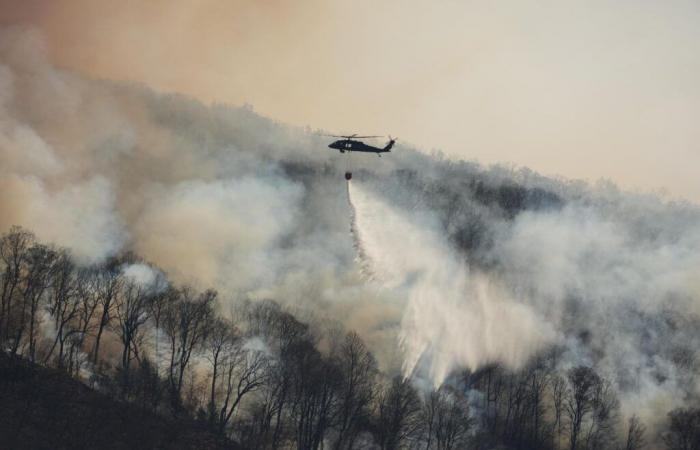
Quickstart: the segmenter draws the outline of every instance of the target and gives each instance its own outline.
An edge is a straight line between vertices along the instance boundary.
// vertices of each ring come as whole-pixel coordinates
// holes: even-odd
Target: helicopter
[[[383,136],[359,136],[356,134],[351,135],[326,135],[326,136],[343,138],[328,145],[329,148],[338,150],[342,153],[349,152],[356,152],[375,153],[381,157],[381,153],[390,152],[396,140],[389,137],[389,141],[385,147],[381,148],[372,146],[356,139],[377,138]]]
[[[389,141],[385,147],[381,148],[366,144],[356,139],[378,138],[383,136],[359,136],[356,134],[351,135],[324,135],[326,136],[343,138],[328,145],[329,148],[337,150],[341,153],[352,152],[374,153],[381,158],[381,153],[385,153],[390,152],[396,140],[389,135]],[[345,173],[345,179],[349,182],[352,178],[352,172],[348,169]]]

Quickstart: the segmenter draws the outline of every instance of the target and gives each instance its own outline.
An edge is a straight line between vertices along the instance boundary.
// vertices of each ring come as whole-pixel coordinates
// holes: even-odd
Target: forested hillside
[[[355,332],[344,329],[339,323],[312,316],[303,321],[272,300],[236,303],[224,310],[215,291],[174,285],[155,267],[128,253],[97,265],[77,266],[66,249],[40,243],[26,230],[14,228],[1,238],[2,300],[0,311],[0,335],[5,353],[2,357],[2,435],[15,448],[53,448],[51,442],[64,447],[137,448],[314,448],[417,448],[638,449],[659,437],[669,449],[691,449],[698,444],[700,409],[677,409],[671,412],[659,436],[647,436],[647,429],[636,415],[621,423],[619,397],[613,384],[592,367],[578,366],[563,371],[558,367],[563,349],[555,346],[532,358],[524,368],[515,371],[494,363],[478,370],[453,373],[439,389],[422,389],[411,380],[381,372],[370,350]],[[61,372],[80,381],[71,383]]]
[[[329,147],[323,131],[287,126],[256,113],[252,107],[204,103],[181,95],[155,92],[142,85],[96,80],[55,67],[48,59],[40,36],[28,29],[11,27],[0,31],[0,350],[21,367],[41,366],[69,376],[94,391],[89,397],[126,403],[160,424],[193,423],[244,448],[421,448],[606,450],[611,449],[697,449],[700,431],[700,207],[689,202],[649,193],[625,192],[606,180],[593,183],[542,176],[526,168],[482,165],[416,149],[400,139],[386,156],[340,154]],[[37,389],[48,389],[42,375],[36,376]],[[55,421],[71,418],[52,408]],[[5,393],[16,402],[11,380]],[[347,169],[354,171],[350,184],[342,175]],[[3,410],[14,418],[18,409]]]

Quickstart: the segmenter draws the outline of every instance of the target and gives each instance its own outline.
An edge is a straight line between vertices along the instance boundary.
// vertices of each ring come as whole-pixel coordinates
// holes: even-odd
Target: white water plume
[[[353,246],[357,254],[356,261],[360,266],[360,271],[366,278],[371,279],[375,278],[373,274],[371,261],[367,255],[360,234],[357,224],[357,213],[351,197],[351,182],[347,180],[347,197],[350,210],[350,230],[353,241]]]
[[[404,375],[428,376],[436,387],[441,384],[451,371],[459,367],[475,368],[493,361],[500,361],[513,367],[522,366],[534,352],[553,339],[555,334],[552,328],[541,321],[531,308],[510,298],[495,283],[479,273],[470,273],[465,262],[454,252],[441,234],[436,219],[427,211],[403,211],[381,200],[367,190],[349,183],[348,192],[353,214],[353,230],[362,264],[370,268],[373,280],[405,301],[399,339],[404,358],[403,365]]]

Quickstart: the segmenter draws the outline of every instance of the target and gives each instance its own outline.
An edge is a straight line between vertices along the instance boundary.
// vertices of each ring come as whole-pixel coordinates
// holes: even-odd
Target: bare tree
[[[97,365],[98,361],[101,341],[104,330],[109,326],[112,320],[115,310],[117,299],[121,294],[124,284],[124,280],[121,272],[115,264],[111,264],[104,267],[96,273],[95,287],[99,304],[98,309],[99,316],[95,340],[92,355],[93,364]]]
[[[258,303],[243,305],[247,336],[261,338],[273,356],[267,365],[267,379],[262,391],[262,399],[254,407],[254,415],[245,439],[252,447],[279,448],[286,428],[285,416],[294,406],[294,384],[297,368],[297,350],[315,341],[307,325],[299,321],[291,314],[285,311],[274,301],[263,301]]]
[[[663,440],[669,450],[700,450],[700,408],[678,408],[668,413],[669,421],[668,429],[663,435]]]
[[[117,324],[116,331],[122,344],[122,350],[121,367],[123,371],[124,390],[128,392],[129,384],[129,373],[131,361],[135,358],[140,359],[139,350],[143,333],[142,326],[149,320],[148,311],[149,313],[148,304],[150,300],[150,289],[134,281],[126,281],[120,295],[116,297],[115,311],[117,319]]]
[[[371,415],[371,405],[375,397],[375,382],[378,371],[376,361],[356,332],[349,332],[345,336],[344,340],[337,350],[336,356],[341,378],[338,395],[337,430],[334,446],[336,450],[352,449],[362,424],[368,422]]]
[[[208,335],[206,340],[207,352],[206,356],[211,365],[212,371],[210,389],[210,397],[208,405],[208,409],[209,419],[212,425],[216,425],[218,417],[217,418],[216,395],[218,377],[222,360],[230,356],[233,352],[239,341],[239,337],[231,323],[219,318],[214,318],[210,327]]]
[[[11,329],[13,318],[13,308],[26,266],[28,252],[36,240],[33,234],[18,227],[13,226],[8,233],[0,237],[0,262],[2,270],[2,276],[0,290],[0,348],[11,338]]]
[[[52,277],[48,309],[53,319],[55,336],[53,344],[44,359],[45,363],[49,361],[58,344],[57,364],[59,368],[65,368],[65,344],[75,331],[72,326],[77,317],[80,303],[78,285],[78,279],[75,266],[67,252],[61,251],[58,255]]]
[[[556,443],[555,448],[561,448],[561,439],[563,424],[563,416],[565,405],[565,398],[568,392],[568,388],[566,380],[560,375],[558,374],[553,377],[551,387],[552,405],[554,409],[554,420],[553,429],[554,427],[553,437],[556,436]]]
[[[160,375],[161,356],[160,355],[160,335],[163,317],[166,312],[177,299],[179,294],[175,288],[168,286],[168,280],[163,273],[159,271],[153,287],[154,294],[149,303],[149,314],[154,326],[155,338],[154,336],[155,366],[156,375]]]
[[[583,422],[587,415],[592,411],[596,394],[600,383],[600,379],[593,369],[583,366],[579,366],[569,370],[568,377],[571,387],[566,398],[565,409],[569,423],[570,441],[570,450],[577,450]]]
[[[78,272],[77,294],[79,299],[78,309],[71,341],[69,361],[69,372],[79,373],[81,365],[80,357],[83,349],[86,337],[94,331],[96,325],[93,319],[100,303],[100,298],[98,290],[98,286],[99,268],[95,267],[83,269]]]
[[[11,354],[17,353],[23,340],[25,330],[28,334],[27,338],[28,354],[30,360],[35,361],[36,350],[37,346],[36,337],[39,324],[38,313],[45,293],[49,286],[53,268],[56,257],[56,253],[44,245],[35,244],[26,252],[26,269],[22,276],[19,300],[18,316],[19,320],[16,324],[12,343]]]
[[[425,445],[425,449],[429,450],[435,446],[434,437],[437,419],[438,411],[440,407],[440,396],[438,391],[435,390],[430,392],[424,400],[421,413],[421,420],[423,424],[423,430]]]
[[[288,351],[291,357],[287,361],[293,369],[287,373],[291,376],[292,385],[289,415],[295,434],[297,448],[319,449],[326,432],[332,425],[334,406],[337,401],[337,395],[340,379],[338,366],[319,352],[312,341],[302,340],[289,347]]]
[[[174,401],[178,400],[181,394],[185,373],[194,350],[205,342],[213,316],[213,308],[217,295],[215,291],[209,290],[197,296],[191,288],[185,287],[180,289],[177,297],[169,306],[163,317],[163,327],[170,343],[170,358],[168,378]]]
[[[268,358],[262,351],[242,348],[239,344],[229,349],[229,354],[224,358],[223,400],[217,404],[218,410],[218,420],[219,431],[223,432],[231,421],[245,396],[255,391],[265,384],[268,377]]]
[[[469,416],[468,403],[463,394],[447,387],[443,387],[428,394],[423,405],[421,419],[423,423],[423,431],[426,450],[434,448],[441,450],[450,450],[460,448],[464,448],[468,445],[469,435],[474,421]]]
[[[392,381],[389,387],[380,395],[376,420],[375,433],[377,443],[382,450],[394,450],[400,448],[408,441],[415,438],[420,429],[420,420],[421,403],[415,388],[411,385],[410,381],[397,376]]]
[[[597,384],[592,402],[592,410],[589,419],[589,424],[586,433],[585,443],[587,449],[603,450],[615,447],[616,435],[615,431],[618,421],[619,401],[612,385],[606,379],[600,379],[599,383]]]
[[[645,437],[646,427],[643,425],[638,416],[634,415],[628,419],[628,427],[625,448],[625,450],[639,450],[645,447],[646,443]]]
[[[528,444],[534,446],[543,446],[546,436],[544,436],[545,430],[545,415],[547,411],[545,400],[546,392],[552,380],[552,370],[551,359],[537,357],[531,364],[526,367],[525,380],[527,384],[526,404],[524,410],[524,418],[528,426]]]

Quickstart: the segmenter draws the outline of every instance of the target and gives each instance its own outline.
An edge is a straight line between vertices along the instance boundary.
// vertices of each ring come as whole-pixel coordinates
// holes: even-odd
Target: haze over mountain
[[[445,159],[401,145],[381,160],[371,155],[340,155],[328,150],[326,140],[307,129],[291,127],[260,116],[247,107],[208,105],[178,94],[157,93],[144,86],[95,80],[55,68],[47,59],[42,34],[21,26],[0,31],[0,232],[18,224],[35,232],[39,239],[69,248],[78,264],[94,263],[130,249],[165,270],[172,281],[216,288],[227,301],[274,299],[304,314],[335,320],[360,333],[386,372],[412,376],[423,386],[439,385],[462,368],[475,371],[495,362],[517,370],[547,348],[560,348],[559,368],[592,365],[610,380],[621,397],[623,416],[638,415],[653,427],[673,408],[698,403],[698,351],[700,340],[700,210],[696,205],[621,191],[609,182],[593,185],[543,177],[527,169],[492,167]],[[356,176],[348,187],[343,177],[348,160]]]
[[[98,78],[143,83],[157,90],[185,94],[206,102],[249,103],[265,115],[290,124],[324,128],[338,133],[391,134],[427,149],[438,148],[450,156],[488,163],[514,163],[544,173],[589,180],[610,179],[627,189],[667,193],[668,197],[700,201],[700,185],[697,180],[700,103],[700,30],[700,5],[693,0],[556,2],[429,1],[307,0],[301,2],[245,0],[152,0],[148,2],[97,0],[0,0],[0,23],[29,23],[46,35],[49,58],[59,66]]]

